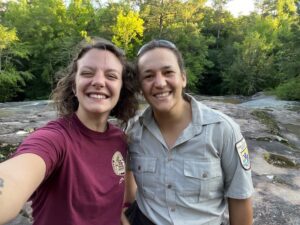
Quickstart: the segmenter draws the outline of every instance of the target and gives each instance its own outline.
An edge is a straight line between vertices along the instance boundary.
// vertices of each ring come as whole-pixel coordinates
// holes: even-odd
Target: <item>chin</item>
[[[91,113],[96,114],[109,114],[111,110],[96,109],[92,109],[88,111]]]
[[[153,107],[152,105],[153,110],[157,111],[158,112],[162,112],[160,113],[164,112],[165,113],[170,111],[171,109],[171,107],[162,106],[160,107]]]

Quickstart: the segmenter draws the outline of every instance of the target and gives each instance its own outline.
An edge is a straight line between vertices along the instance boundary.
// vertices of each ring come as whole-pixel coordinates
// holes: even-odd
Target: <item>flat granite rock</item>
[[[282,108],[278,110],[270,108],[265,110],[277,123],[280,130],[280,135],[271,133],[267,126],[261,122],[254,116],[250,113],[256,108],[250,108],[245,104],[235,104],[227,103],[211,98],[199,98],[202,102],[208,106],[221,111],[233,118],[240,125],[241,130],[247,141],[250,153],[252,173],[255,192],[253,196],[254,218],[254,225],[300,225],[300,171],[299,167],[300,163],[300,116],[298,111]],[[49,101],[39,101],[37,102],[24,102],[21,106],[16,103],[13,107],[6,107],[0,104],[0,144],[16,144],[21,142],[23,138],[35,129],[47,123],[48,121],[56,118],[56,114]],[[267,162],[266,157],[267,154],[281,155],[295,163],[296,167],[279,167]],[[30,206],[27,204],[21,214],[15,220],[5,225],[27,225],[31,224],[30,213]]]

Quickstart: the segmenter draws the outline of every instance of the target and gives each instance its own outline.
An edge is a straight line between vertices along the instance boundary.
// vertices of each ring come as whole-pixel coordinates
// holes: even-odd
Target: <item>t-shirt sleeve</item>
[[[224,142],[221,158],[222,168],[224,173],[225,179],[225,196],[229,198],[242,199],[250,198],[254,191],[251,174],[250,160],[247,146],[246,142],[240,131],[239,125],[232,121],[228,121],[223,137],[223,144]]]
[[[13,156],[14,156],[26,153],[32,153],[37,155],[41,157],[44,161],[46,165],[46,170],[45,179],[47,179],[52,172],[60,165],[63,159],[64,155],[65,143],[64,139],[64,135],[57,129],[49,127],[45,127],[37,130],[26,138],[21,144]]]

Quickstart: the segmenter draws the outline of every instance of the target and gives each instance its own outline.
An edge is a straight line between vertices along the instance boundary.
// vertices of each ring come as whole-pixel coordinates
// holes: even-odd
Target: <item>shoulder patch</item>
[[[246,170],[249,170],[251,168],[249,155],[248,150],[247,144],[244,138],[243,138],[238,142],[236,144],[236,149],[238,153],[242,167]]]
[[[114,173],[119,176],[124,176],[125,172],[125,162],[122,155],[119,151],[116,151],[113,156],[112,159],[112,165]]]

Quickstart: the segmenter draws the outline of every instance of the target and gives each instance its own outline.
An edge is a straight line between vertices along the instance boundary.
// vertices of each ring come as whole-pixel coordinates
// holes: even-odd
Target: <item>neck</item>
[[[165,112],[163,112],[153,111],[155,120],[160,128],[171,127],[176,124],[181,123],[185,121],[191,121],[192,116],[190,103],[183,99],[177,104],[178,105],[169,111]]]
[[[78,111],[77,109],[76,114],[79,119],[85,126],[91,130],[98,132],[102,132],[106,131],[107,127],[107,125],[108,115],[101,115],[97,114],[87,115],[86,113],[82,113],[79,109]]]
[[[154,117],[158,125],[162,135],[169,149],[171,149],[175,144],[177,139],[185,128],[186,128],[191,121],[192,119],[192,111],[191,106],[189,102],[183,100],[183,101],[178,104],[180,105],[177,105],[176,109],[171,110],[170,112],[162,113],[154,112]]]

